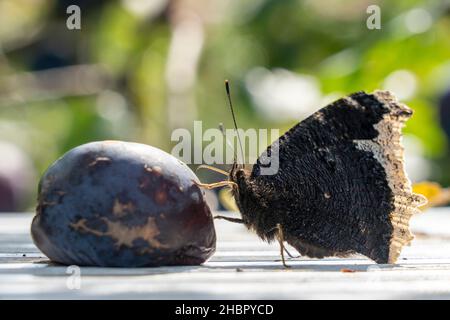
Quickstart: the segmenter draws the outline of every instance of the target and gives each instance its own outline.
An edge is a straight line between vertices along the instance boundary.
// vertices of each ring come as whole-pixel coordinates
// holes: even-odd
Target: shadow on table
[[[368,260],[363,259],[350,261],[342,259],[305,260],[291,260],[287,261],[289,268],[284,268],[279,260],[263,260],[223,262],[208,262],[203,265],[195,266],[172,266],[131,268],[97,267],[84,266],[80,267],[80,272],[85,276],[137,276],[188,273],[205,272],[262,272],[266,271],[281,272],[299,272],[303,271],[314,272],[340,272],[344,273],[365,272],[408,268],[409,270],[415,266],[398,264],[392,265],[377,265]],[[12,261],[1,265],[0,274],[27,274],[37,276],[67,276],[70,272],[67,266],[42,259],[28,259],[30,260]]]
[[[399,260],[399,264],[375,264],[370,259],[360,258],[345,259],[341,258],[309,259],[304,258],[287,260],[288,268],[284,267],[279,259],[256,259],[253,256],[248,259],[241,258],[238,260],[221,260],[213,259],[202,265],[196,266],[173,266],[130,268],[108,267],[100,267],[80,266],[81,274],[88,276],[137,276],[205,272],[262,272],[266,271],[281,272],[300,272],[304,271],[313,272],[339,272],[343,273],[366,272],[394,270],[412,270],[426,266],[428,263],[424,261],[415,261]],[[70,272],[67,266],[52,262],[43,257],[30,257],[26,257],[4,258],[0,259],[0,275],[11,274],[26,274],[38,276],[67,276]],[[432,266],[445,267],[450,267],[449,263],[438,263],[434,261]]]

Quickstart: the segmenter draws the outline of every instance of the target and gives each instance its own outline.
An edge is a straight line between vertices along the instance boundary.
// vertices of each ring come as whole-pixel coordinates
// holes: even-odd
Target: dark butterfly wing
[[[402,125],[413,113],[408,107],[397,102],[389,92],[378,91],[373,94],[356,93],[328,105],[294,127],[281,137],[264,152],[253,167],[249,180],[260,190],[266,190],[261,206],[267,209],[264,219],[276,219],[282,225],[287,242],[303,254],[314,257],[341,255],[357,252],[367,256],[379,263],[394,263],[400,254],[401,248],[413,239],[408,225],[410,218],[424,202],[424,198],[413,193],[403,165],[403,149],[400,143]],[[275,175],[262,175],[268,157],[279,155],[279,170]]]

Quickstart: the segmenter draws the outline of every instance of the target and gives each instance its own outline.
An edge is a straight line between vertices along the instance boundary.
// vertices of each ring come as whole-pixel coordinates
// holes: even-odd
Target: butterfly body
[[[295,126],[271,145],[261,156],[250,171],[238,165],[234,165],[230,173],[230,180],[234,182],[233,191],[244,224],[259,235],[263,240],[272,241],[277,237],[277,225],[282,227],[285,241],[302,254],[310,257],[343,256],[354,253],[360,253],[379,263],[394,263],[400,253],[402,246],[407,244],[413,239],[409,229],[409,219],[424,201],[422,197],[412,193],[410,184],[403,167],[403,149],[400,144],[402,124],[413,114],[409,108],[397,102],[389,92],[378,91],[373,94],[359,92],[339,100],[323,108]],[[279,168],[275,174],[267,175],[262,173],[268,158],[278,156]]]

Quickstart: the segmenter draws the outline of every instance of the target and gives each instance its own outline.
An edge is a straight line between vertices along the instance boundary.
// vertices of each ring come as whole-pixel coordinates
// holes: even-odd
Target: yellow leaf
[[[228,189],[221,189],[219,192],[219,199],[222,205],[229,211],[239,212],[239,210],[235,202],[234,198],[231,194],[230,190]]]
[[[423,210],[432,207],[444,205],[450,203],[450,188],[442,188],[439,184],[435,182],[423,181],[424,182],[417,183],[413,185],[413,192],[423,195],[428,199],[428,203],[420,208]]]

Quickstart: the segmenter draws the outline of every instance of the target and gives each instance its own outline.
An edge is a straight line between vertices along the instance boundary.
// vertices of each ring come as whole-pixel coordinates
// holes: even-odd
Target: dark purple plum
[[[33,239],[38,248],[52,260],[64,264],[117,267],[135,267],[173,265],[195,265],[203,263],[214,253],[216,238],[211,212],[205,201],[203,191],[193,182],[198,180],[195,174],[183,163],[171,155],[151,146],[135,143],[116,141],[104,141],[85,144],[71,150],[49,167],[39,182],[37,211],[32,223],[31,231]]]

